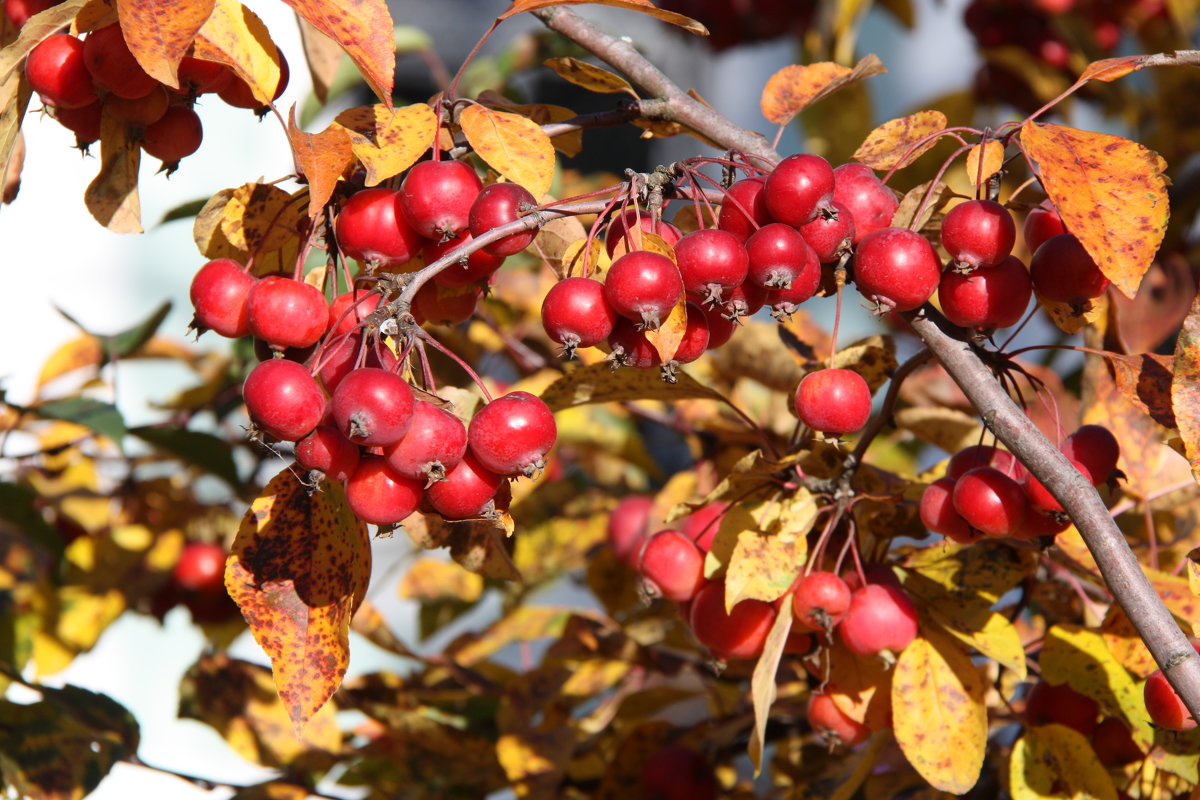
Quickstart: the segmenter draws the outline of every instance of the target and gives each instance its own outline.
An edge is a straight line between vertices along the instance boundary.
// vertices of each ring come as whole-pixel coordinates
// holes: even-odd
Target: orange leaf
[[[1055,203],[1067,229],[1076,235],[1105,275],[1126,295],[1133,298],[1164,237],[1169,211],[1163,158],[1140,144],[1114,135],[1084,131],[1057,125],[1028,122],[1022,127],[1021,140],[1029,156],[1038,164],[1041,181],[1051,200]]]
[[[344,55],[339,45],[313,27],[307,20],[297,15],[305,57],[313,83],[313,93],[321,103],[326,102],[329,89],[335,77]]]
[[[968,152],[966,160],[966,168],[967,176],[973,185],[978,185],[1000,170],[1003,165],[1004,157],[1004,147],[997,139],[978,144]]]
[[[657,329],[644,331],[646,338],[655,348],[663,365],[668,364],[674,357],[683,339],[687,326],[687,300],[685,296],[681,296],[665,320],[663,320]]]
[[[880,170],[906,167],[935,145],[938,139],[935,135],[947,126],[947,118],[941,111],[928,110],[886,122],[874,129],[851,158]]]
[[[319,215],[331,196],[338,180],[346,169],[354,161],[349,131],[339,125],[332,124],[319,134],[310,134],[303,131],[297,126],[294,105],[289,116],[288,134],[296,164],[300,171],[307,179],[309,187],[308,216],[313,220]]]
[[[1191,311],[1185,320],[1176,345],[1174,375],[1171,385],[1171,395],[1177,424],[1193,474],[1200,480],[1200,295],[1193,302]]]
[[[387,179],[399,174],[417,162],[431,147],[438,130],[437,114],[427,105],[422,103],[410,105],[393,111],[379,104],[373,105],[374,119],[373,137],[352,132],[350,139],[354,155],[360,160],[367,171],[365,186],[375,186]]]
[[[265,104],[271,102],[280,78],[279,52],[262,20],[237,0],[216,0],[212,12],[197,34],[192,53],[197,58],[227,65],[248,85],[257,99]]]
[[[119,21],[126,42],[131,52],[145,71],[160,82],[178,88],[178,67],[181,59],[212,12],[215,0],[202,0],[181,3],[174,0],[116,0]]]
[[[894,732],[898,745],[914,769],[936,789],[961,795],[972,788],[978,780],[987,746],[987,715],[984,695],[985,687],[975,666],[957,644],[939,634],[933,641],[926,630],[900,654],[894,669],[892,691]]]
[[[1147,67],[1156,66],[1197,65],[1196,51],[1188,51],[1176,52],[1172,52],[1149,55],[1137,55],[1104,59],[1089,64],[1082,73],[1076,84],[1078,85],[1090,80],[1098,80],[1104,82],[1110,82],[1130,73]]]
[[[372,89],[385,105],[390,107],[394,79],[395,57],[392,19],[384,0],[283,0],[316,29],[338,43],[355,63]]]
[[[543,64],[562,78],[575,85],[599,93],[608,93],[627,92],[637,99],[638,95],[629,82],[612,72],[571,57],[548,58]]]
[[[701,23],[684,15],[657,8],[648,0],[514,0],[513,5],[496,19],[502,21],[519,13],[557,6],[588,4],[602,5],[635,11],[646,14],[695,34],[705,36],[709,35],[708,29]]]
[[[537,124],[525,117],[513,113],[493,111],[478,105],[469,105],[462,112],[459,123],[468,142],[480,157],[509,180],[522,185],[536,197],[548,192],[554,176],[555,162],[554,149],[547,134]]]
[[[791,65],[783,68],[769,78],[764,88],[761,100],[762,114],[772,123],[784,125],[803,109],[843,87],[868,77],[888,72],[874,53],[862,58],[853,69],[830,62],[820,62],[807,65]]]
[[[140,201],[138,193],[138,177],[141,149],[138,143],[131,139],[127,125],[123,122],[115,119],[106,111],[102,114],[101,131],[101,167],[98,175],[85,190],[85,204],[96,220],[114,233],[142,233],[143,229],[140,223]]]
[[[226,564],[225,585],[240,608],[255,638],[271,659],[276,689],[297,732],[327,702],[341,682],[349,662],[348,635],[351,617],[364,598],[370,575],[371,552],[366,527],[347,507],[343,490],[338,482],[323,482],[315,492],[300,482],[289,466],[271,480],[244,516]]]

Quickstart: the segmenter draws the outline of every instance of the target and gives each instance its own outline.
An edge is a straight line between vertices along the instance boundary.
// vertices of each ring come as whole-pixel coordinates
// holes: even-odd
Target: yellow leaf
[[[947,126],[947,119],[942,112],[934,110],[920,112],[884,123],[869,133],[852,158],[875,169],[884,170],[906,167],[937,143],[937,134]]]
[[[785,124],[803,109],[843,87],[869,77],[886,73],[886,69],[873,53],[862,58],[852,69],[830,62],[819,62],[806,65],[790,65],[774,73],[768,80],[762,93],[761,108],[763,114],[770,122],[781,125]]]
[[[1171,380],[1171,398],[1177,426],[1193,475],[1200,481],[1200,295],[1193,302],[1180,330],[1175,348],[1174,374]]]
[[[140,202],[138,192],[138,173],[140,164],[141,146],[130,137],[128,125],[103,111],[101,121],[101,163],[99,175],[87,186],[84,197],[86,206],[96,220],[115,233],[141,233],[143,229],[140,223]]]
[[[546,259],[562,278],[572,276],[589,277],[596,273],[606,272],[611,262],[602,242],[597,238],[590,239],[590,247],[586,238],[580,238],[566,245],[566,247],[556,259]]]
[[[1051,797],[1093,798],[1097,800],[1117,800],[1117,793],[1111,777],[1099,760],[1085,737],[1076,731],[1058,724],[1026,728],[1024,736],[1014,745],[1009,768],[1009,784],[1013,800],[1041,800]]]
[[[248,85],[257,100],[265,104],[271,102],[280,79],[279,51],[262,20],[238,0],[215,0],[211,14],[199,31],[194,42],[193,55],[198,58],[227,65]]]
[[[920,600],[918,606],[934,623],[958,640],[1013,671],[1022,679],[1026,676],[1026,662],[1023,644],[1015,627],[1003,615],[991,610],[993,600],[965,589],[949,590],[918,573],[910,573],[905,580],[905,589]]]
[[[446,655],[452,655],[456,663],[466,667],[471,667],[511,643],[521,641],[532,641],[560,636],[573,613],[570,609],[542,606],[525,606],[517,608],[497,622],[486,631],[467,642],[460,642],[453,645]]]
[[[395,61],[394,25],[385,0],[283,0],[317,30],[336,42],[350,56],[373,91],[386,105],[390,106],[394,79]]]
[[[973,147],[967,154],[966,163],[967,176],[973,186],[977,186],[985,182],[1002,168],[1004,159],[1004,147],[998,140],[989,140]]]
[[[130,51],[146,73],[170,87],[179,88],[178,73],[179,63],[213,10],[214,0],[199,0],[182,3],[165,0],[116,0],[117,11],[123,36]]]
[[[908,431],[919,439],[930,443],[949,453],[955,453],[964,448],[978,442],[981,438],[982,429],[977,417],[969,415],[960,410],[939,406],[915,406],[901,409],[893,415],[897,429]]]
[[[801,490],[787,502],[786,525],[771,524],[780,520],[783,510],[780,504],[772,502],[765,506],[777,516],[770,522],[760,514],[753,527],[739,530],[728,564],[726,576],[726,611],[744,599],[755,599],[772,603],[788,591],[807,559],[807,536],[816,518],[817,504],[806,490]]]
[[[325,481],[314,492],[299,481],[289,466],[273,478],[254,501],[242,521],[226,565],[225,583],[231,597],[237,602],[256,640],[271,659],[276,689],[297,732],[302,731],[310,718],[327,702],[341,682],[349,662],[348,636],[351,617],[365,595],[370,575],[371,549],[365,525],[349,510],[341,484]]]
[[[601,363],[572,370],[557,380],[541,394],[541,399],[554,411],[590,403],[636,400],[667,400],[672,401],[695,398],[721,400],[720,394],[700,384],[685,373],[678,374],[678,382],[671,384],[663,381],[656,370],[622,370],[615,373],[609,364]]]
[[[562,78],[575,85],[599,93],[608,93],[627,92],[637,99],[638,95],[631,85],[623,78],[609,71],[571,57],[548,58],[543,64]]]
[[[479,599],[483,589],[483,580],[480,575],[468,571],[456,564],[429,558],[421,558],[411,565],[400,582],[398,592],[400,597],[426,601],[452,599],[470,603]]]
[[[1019,550],[1003,543],[985,540],[967,546],[945,541],[914,551],[907,556],[902,565],[923,575],[951,593],[963,591],[975,593],[992,605],[1004,594],[1023,580],[1036,568],[1037,556],[1032,552]]]
[[[987,714],[984,696],[985,687],[975,666],[956,644],[939,636],[932,640],[926,630],[901,653],[895,666],[892,687],[893,721],[896,740],[908,761],[934,788],[957,794],[964,794],[977,783],[987,746]]]
[[[842,368],[857,372],[867,383],[872,393],[887,382],[898,364],[894,339],[890,336],[877,334],[855,342],[839,350],[829,364],[830,368]]]
[[[500,108],[527,117],[539,125],[547,125],[566,121],[577,116],[576,112],[566,107],[549,104],[514,104],[502,95],[492,91],[487,90],[479,94],[478,101],[487,106]],[[582,151],[582,130],[574,130],[551,137],[551,142],[558,151],[569,157],[574,157]]]
[[[891,726],[891,684],[894,671],[880,658],[866,658],[850,652],[841,641],[836,639],[828,649],[828,677],[822,692],[831,698],[835,706],[850,719],[865,725],[873,731]]]
[[[523,186],[536,197],[548,191],[553,180],[555,167],[554,148],[548,136],[539,125],[527,118],[513,113],[494,111],[478,105],[468,105],[460,114],[459,123],[470,145],[482,159],[506,178]]]
[[[1127,296],[1133,298],[1165,235],[1169,209],[1163,158],[1140,144],[1117,136],[1030,121],[1021,128],[1021,141],[1027,153],[1038,164],[1040,179],[1050,199],[1056,204],[1067,230],[1076,235],[1103,273]]]
[[[756,778],[761,774],[766,730],[771,707],[777,697],[776,675],[793,622],[793,610],[791,601],[781,605],[765,642],[763,651],[756,664],[751,679],[751,695],[755,721],[748,747],[748,754],[754,767],[754,774]]]
[[[221,213],[220,226],[225,238],[238,250],[248,253],[256,253],[277,250],[295,241],[304,227],[305,219],[302,209],[287,192],[273,185],[256,183],[247,183],[234,190]]]
[[[375,117],[374,136],[368,137],[355,133],[351,134],[353,152],[367,170],[365,186],[374,186],[404,171],[414,164],[432,147],[438,128],[437,114],[426,104],[414,104],[393,111],[381,105],[374,106]]]
[[[648,0],[514,0],[511,6],[496,19],[501,21],[519,13],[555,6],[586,4],[602,5],[640,12],[681,28],[698,35],[708,36],[708,29],[698,21],[677,13],[657,8]]]
[[[309,189],[308,212],[309,219],[316,219],[330,199],[338,181],[352,162],[354,156],[348,131],[339,125],[332,124],[319,134],[310,134],[300,129],[296,122],[296,110],[294,105],[289,113],[288,136],[297,167],[307,180]]]

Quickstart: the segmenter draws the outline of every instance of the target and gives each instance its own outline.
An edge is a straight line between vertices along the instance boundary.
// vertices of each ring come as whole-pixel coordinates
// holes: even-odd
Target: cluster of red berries
[[[949,460],[945,476],[927,486],[920,502],[920,516],[926,528],[965,545],[984,537],[1033,540],[1063,532],[1070,524],[1061,506],[1038,480],[1010,453],[988,445],[975,445],[959,452]],[[1060,450],[1081,474],[1095,486],[1106,484],[1116,475],[1119,445],[1112,433],[1102,426],[1085,424],[1060,444]]]
[[[734,46],[775,39],[787,35],[799,35],[810,28],[817,14],[818,4],[814,2],[797,2],[793,0],[666,0],[660,5],[666,9],[690,17],[703,23],[711,34],[702,40],[711,50],[719,52]]]
[[[118,24],[109,24],[80,38],[67,33],[55,33],[40,43],[28,54],[24,69],[31,88],[38,93],[51,116],[74,133],[81,148],[100,139],[102,115],[123,124],[146,153],[162,160],[165,169],[173,172],[181,159],[197,151],[203,139],[201,120],[192,107],[198,95],[214,93],[231,106],[265,111],[246,83],[225,65],[186,56],[178,64],[179,88],[166,86],[145,72],[130,51]],[[278,98],[288,83],[287,63],[280,52],[281,76],[274,95]]]
[[[1028,726],[1059,724],[1072,729],[1091,740],[1092,747],[1101,764],[1109,768],[1122,766],[1144,760],[1146,756],[1137,745],[1126,723],[1118,717],[1101,717],[1101,708],[1096,700],[1076,691],[1068,684],[1054,684],[1041,680],[1034,684],[1025,696],[1024,723]]]

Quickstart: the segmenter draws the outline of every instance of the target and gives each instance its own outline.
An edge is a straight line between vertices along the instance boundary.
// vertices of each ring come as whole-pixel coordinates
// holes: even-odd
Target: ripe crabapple
[[[813,692],[810,696],[807,713],[809,723],[815,733],[820,736],[831,746],[841,745],[851,747],[864,741],[870,736],[870,729],[862,723],[858,722],[847,715],[837,706],[830,694]]]
[[[1031,258],[1030,275],[1034,289],[1043,298],[1077,307],[1105,292],[1111,283],[1078,239],[1073,234],[1065,233],[1051,238],[1041,245]]]
[[[469,254],[465,259],[461,257],[454,263],[438,272],[433,279],[439,286],[452,289],[462,288],[485,281],[503,264],[505,257],[492,255],[482,248]],[[470,242],[473,236],[465,230],[460,236],[439,242],[427,241],[423,252],[425,264],[431,264]]]
[[[642,542],[649,527],[651,513],[654,503],[653,498],[647,495],[632,495],[621,500],[610,514],[607,526],[607,540],[618,560],[632,568],[636,568]]]
[[[682,238],[682,232],[675,226],[666,222],[659,221],[657,225],[650,211],[629,208],[618,215],[609,223],[605,236],[606,251],[610,257],[614,256],[617,247],[622,244],[627,253],[642,249],[641,232],[657,234],[666,244],[673,246]]]
[[[952,496],[954,508],[970,526],[991,537],[1002,537],[1012,535],[1020,528],[1028,511],[1028,501],[1019,483],[993,467],[975,467],[957,479]]]
[[[272,359],[258,364],[248,375],[243,386],[243,397],[250,417],[261,430],[279,440],[296,442],[305,437],[320,423],[326,412],[326,397],[317,382],[301,364],[284,359]]]
[[[833,572],[815,571],[803,577],[799,582],[792,596],[796,623],[811,629],[830,631],[841,622],[848,610],[851,600],[851,591],[844,581]]]
[[[1025,313],[1032,295],[1032,283],[1025,265],[1016,256],[1009,256],[997,265],[984,269],[977,269],[965,274],[955,270],[947,270],[942,274],[938,289],[939,303],[945,316],[953,323],[962,327],[989,330],[1008,327],[1017,323]]]
[[[224,575],[227,555],[225,549],[218,544],[209,542],[188,542],[184,546],[180,557],[172,571],[172,579],[179,588],[192,592],[225,594]]]
[[[607,358],[617,366],[645,369],[661,365],[661,359],[657,350],[647,338],[644,330],[639,329],[633,322],[624,317],[618,317],[607,340],[611,352]]]
[[[843,204],[833,199],[830,204],[833,214],[828,216],[819,215],[813,220],[797,229],[815,253],[819,262],[835,262],[852,247],[856,231],[853,213]]]
[[[1058,500],[1054,498],[1046,487],[1031,473],[1027,473],[1021,483],[1028,500],[1031,509],[1044,514],[1053,512],[1062,513],[1063,509]],[[1081,463],[1073,459],[1069,459],[1076,470],[1082,474],[1090,483],[1094,483],[1085,466]]]
[[[359,518],[368,523],[382,526],[398,524],[418,509],[423,496],[423,482],[397,474],[388,465],[383,457],[369,454],[362,457],[360,464],[346,484],[346,499],[349,506]]]
[[[833,202],[840,204],[849,210],[854,220],[854,231],[852,243],[856,245],[869,233],[890,226],[898,205],[898,200],[894,192],[881,182],[873,170],[863,164],[851,162],[834,168],[835,180]]]
[[[767,637],[776,617],[776,611],[770,603],[752,599],[743,600],[735,605],[728,614],[725,608],[725,581],[707,583],[695,596],[689,612],[689,623],[698,640],[716,656],[724,660],[755,658],[761,654]]]
[[[451,326],[460,324],[471,318],[482,294],[482,288],[476,285],[452,289],[444,287],[433,281],[429,281],[419,289],[413,300],[412,313],[418,322],[444,326]]]
[[[96,87],[123,98],[136,98],[145,96],[159,83],[144,71],[127,46],[121,28],[118,24],[111,24],[88,34],[83,42],[85,63]]]
[[[941,242],[955,264],[970,269],[991,267],[998,264],[1010,255],[1016,236],[1016,228],[1010,212],[1001,204],[992,200],[978,199],[964,202],[951,208],[944,217],[941,229]]]
[[[412,390],[404,379],[397,374],[384,369],[363,367],[351,371],[339,382],[331,397],[331,411],[336,428],[351,441],[357,444],[369,446],[386,446],[398,441],[406,434],[412,424],[414,400]]]
[[[1119,444],[1112,432],[1100,425],[1089,424],[1082,426],[1065,439],[1060,446],[1060,450],[1067,458],[1082,464],[1095,486],[1108,482],[1116,471],[1120,452]]]
[[[718,215],[718,228],[730,233],[743,242],[762,226],[773,221],[761,194],[766,182],[766,177],[756,176],[739,180],[730,186],[722,203]]]
[[[1159,668],[1148,677],[1143,687],[1144,703],[1152,722],[1159,727],[1177,731],[1188,731],[1197,728],[1197,722]]]
[[[1023,224],[1023,237],[1029,252],[1034,253],[1046,241],[1054,236],[1066,233],[1066,229],[1056,209],[1043,206],[1034,209],[1027,215]]]
[[[428,401],[419,400],[413,405],[412,424],[402,439],[384,448],[384,454],[390,466],[398,473],[407,477],[432,482],[440,480],[463,459],[467,446],[467,429],[458,417]]]
[[[828,213],[834,192],[834,176],[832,167],[823,157],[810,154],[795,154],[782,160],[766,179],[763,196],[768,211],[776,221],[798,227],[813,220],[819,213]]]
[[[411,168],[401,187],[402,207],[410,226],[425,238],[437,241],[458,235],[468,229],[470,209],[483,188],[473,168],[464,162],[453,160],[422,161]]]
[[[720,795],[720,787],[711,766],[701,753],[691,748],[682,746],[668,746],[658,750],[648,757],[642,767],[639,780],[641,792],[638,796],[650,800],[716,800]]]
[[[348,199],[339,212],[334,223],[334,234],[338,247],[343,254],[366,264],[377,264],[387,269],[398,269],[419,255],[426,240],[410,226],[402,210],[400,192],[383,187],[377,187],[357,192]]]
[[[643,542],[638,560],[638,568],[645,581],[656,590],[659,595],[669,600],[682,603],[691,600],[705,583],[704,572],[705,555],[693,541],[677,530],[667,529],[654,534]]]
[[[479,410],[471,420],[468,427],[468,442],[471,451],[485,468],[500,475],[509,476],[523,475],[532,477],[545,466],[545,457],[557,439],[557,429],[552,411],[541,399],[527,392],[517,391],[493,400]]]
[[[171,106],[158,121],[145,127],[141,142],[142,149],[148,154],[161,160],[170,173],[180,160],[198,151],[203,139],[203,132],[201,122],[195,111],[185,106]]]
[[[349,291],[337,296],[329,306],[328,317],[328,334],[332,337],[347,334],[357,329],[362,321],[377,309],[382,299],[380,294],[359,289]]]
[[[605,300],[604,285],[598,281],[581,277],[567,277],[555,284],[546,295],[542,303],[541,314],[543,328],[552,340],[562,345],[564,357],[572,357],[576,348],[594,346],[606,340],[611,333],[618,316]]]
[[[195,312],[192,327],[200,331],[210,329],[224,337],[237,338],[249,334],[248,297],[258,279],[245,271],[242,265],[232,259],[222,258],[209,261],[195,274],[190,287],[190,296]]]
[[[854,282],[863,296],[876,303],[881,309],[903,311],[916,309],[929,299],[937,288],[941,275],[941,265],[933,248],[923,236],[904,228],[889,227],[880,229],[866,235],[857,245],[854,262]]]
[[[522,212],[537,205],[536,199],[525,187],[514,183],[494,183],[483,188],[474,201],[469,212],[469,229],[472,236],[478,237],[502,225],[513,222],[521,216]],[[535,228],[528,231],[510,235],[489,244],[482,249],[490,255],[502,258],[522,251],[536,238],[537,232]]]
[[[675,245],[676,259],[686,293],[703,296],[708,305],[719,303],[724,292],[741,284],[746,278],[749,264],[747,250],[734,234],[718,229],[701,229],[683,236]]]
[[[464,519],[478,517],[485,513],[500,487],[503,477],[485,468],[468,449],[463,458],[457,466],[447,472],[445,480],[435,482],[426,489],[426,497],[433,509],[447,519]]]
[[[90,143],[99,140],[102,111],[102,103],[98,100],[88,105],[73,109],[58,107],[52,107],[47,109],[51,116],[64,127],[76,134],[77,147],[83,148]]]
[[[721,518],[728,512],[729,504],[724,502],[714,502],[706,505],[681,518],[677,519],[675,523],[681,533],[696,544],[705,553],[710,551],[714,540],[719,529]]]
[[[1091,745],[1101,763],[1108,768],[1122,766],[1144,760],[1146,756],[1133,738],[1130,730],[1123,720],[1117,717],[1109,717],[1102,720],[1092,733]]]
[[[1024,475],[1024,469],[1012,453],[990,445],[973,445],[962,450],[952,456],[947,465],[946,477],[957,480],[968,471],[977,467],[991,466],[1017,481]]]
[[[248,293],[247,308],[249,330],[257,337],[279,347],[307,347],[317,342],[326,331],[329,320],[328,303],[320,290],[313,286],[288,277],[274,275],[259,279]]]
[[[353,475],[360,461],[360,447],[349,440],[333,427],[328,425],[320,425],[305,437],[296,443],[295,452],[297,462],[304,470],[319,470],[332,480],[345,481]]]
[[[806,285],[813,284],[813,292],[819,282],[821,269],[817,255],[795,228],[781,223],[771,223],[762,227],[746,240],[745,248],[748,258],[748,270],[747,279],[767,289],[789,289],[797,279]]]
[[[230,83],[234,74],[222,64],[185,55],[179,62],[177,74],[179,81],[179,89],[170,90],[191,97],[196,97],[203,94],[217,92]]]
[[[902,589],[887,583],[869,583],[853,592],[849,608],[837,629],[841,640],[851,652],[861,656],[871,656],[887,651],[898,654],[916,637],[918,630],[918,617],[916,609]]]
[[[1052,684],[1044,680],[1035,683],[1027,695],[1024,716],[1026,725],[1060,724],[1072,729],[1088,737],[1096,728],[1100,707],[1097,701],[1076,691],[1068,683]]]
[[[666,319],[683,293],[683,283],[678,267],[667,257],[650,251],[632,251],[615,260],[606,275],[604,283],[605,297],[610,307],[617,313],[652,330],[657,329],[662,321]]]
[[[954,508],[952,498],[956,480],[944,476],[926,487],[919,504],[919,512],[922,522],[930,531],[941,534],[960,544],[968,544],[981,538],[982,534],[972,530],[970,526]]]
[[[228,81],[217,87],[216,91],[221,100],[232,107],[248,109],[253,111],[261,116],[268,112],[269,106],[256,97],[250,87],[242,78],[231,72]],[[287,88],[290,80],[290,67],[281,49],[276,48],[279,68],[279,77],[271,97],[272,101],[277,100]]]
[[[356,332],[342,338],[338,338],[326,342],[317,358],[313,363],[322,384],[331,395],[346,376],[357,367],[363,340],[362,333]],[[363,366],[374,368],[381,368],[391,372],[398,372],[399,360],[389,348],[377,339],[370,341],[363,358]]]
[[[133,129],[144,128],[157,122],[165,116],[171,106],[168,92],[164,86],[158,85],[143,97],[131,99],[121,98],[112,94],[104,100],[104,109],[112,117],[125,123]]]
[[[91,74],[85,64],[84,43],[80,39],[65,33],[58,33],[48,37],[31,50],[26,58],[25,73],[31,88],[40,95],[44,103],[61,108],[81,108],[98,100]]]
[[[871,411],[871,399],[870,390],[865,380],[855,371],[844,369],[824,369],[808,373],[802,378],[795,392],[794,403],[797,415],[803,423],[814,430],[837,436],[857,431],[865,426]]]

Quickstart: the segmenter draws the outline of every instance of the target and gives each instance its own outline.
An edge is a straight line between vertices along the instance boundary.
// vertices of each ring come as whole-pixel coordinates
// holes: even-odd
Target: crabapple
[[[797,415],[804,424],[817,431],[838,436],[860,430],[866,423],[871,413],[871,393],[866,381],[857,373],[851,370],[831,368],[808,373],[800,382],[795,393],[794,404]]]
[[[853,592],[849,607],[837,629],[841,640],[851,652],[861,656],[871,656],[887,651],[898,654],[916,637],[918,630],[918,618],[916,609],[902,589],[887,583],[869,583]]]
[[[691,540],[679,531],[669,529],[655,533],[643,542],[638,559],[638,568],[644,579],[664,598],[677,602],[685,602],[691,600],[705,583],[704,572],[705,553]]]
[[[350,371],[338,384],[331,397],[331,411],[337,429],[351,441],[357,444],[371,446],[387,446],[400,440],[412,425],[414,400],[412,390],[402,377],[385,369],[362,367]]]
[[[905,228],[887,227],[868,233],[857,245],[854,262],[854,281],[862,295],[887,310],[906,311],[916,309],[929,299],[937,288],[941,275],[941,265],[933,248],[924,237]]]
[[[190,287],[190,296],[195,312],[193,327],[199,330],[210,329],[224,337],[235,338],[247,335],[249,331],[248,297],[257,280],[233,259],[219,258],[208,262],[195,274]]]
[[[504,476],[524,475],[531,477],[545,467],[545,457],[557,439],[557,429],[552,411],[541,399],[527,392],[517,391],[491,401],[475,414],[468,425],[468,441],[471,452],[486,469]]]
[[[346,483],[346,499],[349,506],[359,518],[368,523],[382,526],[398,524],[418,509],[423,495],[423,482],[400,475],[390,468],[383,457],[369,454],[364,456],[356,470]]]
[[[326,397],[317,382],[301,364],[285,359],[271,359],[260,363],[248,374],[243,386],[243,397],[250,417],[260,429],[276,439],[295,442],[305,437],[320,423],[326,412]]]

